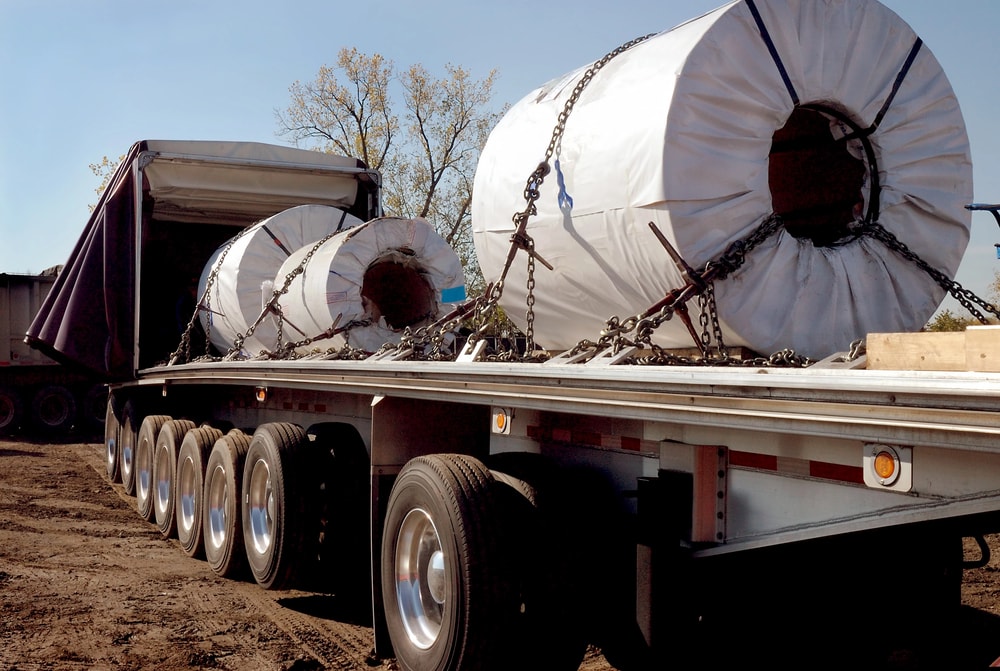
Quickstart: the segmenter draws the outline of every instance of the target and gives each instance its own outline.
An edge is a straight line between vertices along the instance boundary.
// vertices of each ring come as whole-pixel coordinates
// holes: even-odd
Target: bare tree
[[[99,197],[103,194],[118,167],[125,157],[124,155],[120,156],[116,159],[110,159],[105,154],[100,162],[89,165],[90,170],[102,180],[95,190]],[[91,213],[96,207],[96,203],[88,206]]]
[[[460,256],[466,268],[467,281],[473,292],[482,288],[483,281],[477,265],[471,235],[471,193],[476,163],[489,132],[503,113],[488,110],[496,75],[494,70],[483,80],[474,80],[465,69],[447,64],[445,77],[435,78],[419,63],[398,74],[393,63],[376,54],[368,57],[354,49],[341,49],[336,67],[321,67],[313,83],[297,82],[290,87],[292,101],[287,109],[276,112],[280,135],[290,137],[296,145],[359,158],[383,174],[383,201],[386,212],[400,216],[426,218]],[[400,91],[401,107],[395,107],[389,89]],[[401,123],[397,111],[404,116]]]

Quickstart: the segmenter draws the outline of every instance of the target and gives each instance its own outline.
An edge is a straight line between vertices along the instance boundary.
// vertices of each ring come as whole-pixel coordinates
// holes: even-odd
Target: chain
[[[225,259],[235,242],[248,233],[254,227],[250,226],[241,230],[229,240],[221,252],[206,280],[206,286],[196,305],[192,315],[181,338],[179,346],[170,356],[168,365],[190,362],[192,360],[191,353],[191,337],[200,312],[204,311],[211,312],[211,291],[217,279],[220,270]],[[207,320],[205,327],[205,355],[208,356],[208,348],[210,341],[212,320]]]
[[[877,222],[871,222],[865,226],[864,233],[881,242],[890,249],[916,265],[932,278],[935,282],[952,296],[982,324],[988,324],[988,319],[972,304],[976,305],[1000,318],[1000,312],[996,306],[979,297],[971,291],[961,286],[961,284],[931,266],[910,249],[894,235]]]
[[[499,279],[489,285],[482,295],[464,304],[434,324],[414,330],[405,329],[399,344],[386,343],[375,355],[381,355],[394,350],[399,353],[409,350],[408,356],[419,359],[438,359],[447,356],[448,345],[464,320],[469,319],[478,326],[468,335],[467,344],[474,345],[489,328],[491,314],[495,312],[503,293],[506,278],[518,251],[523,250],[528,253],[526,290],[526,348],[522,360],[542,359],[547,357],[534,351],[533,333],[534,329],[535,280],[534,275],[536,259],[552,269],[535,251],[533,239],[526,232],[528,220],[537,213],[537,202],[541,194],[540,189],[547,175],[551,172],[550,161],[557,150],[569,116],[583,91],[597,73],[614,57],[654,35],[650,34],[623,44],[592,65],[577,83],[559,115],[543,159],[527,178],[523,193],[526,208],[512,216],[515,229],[510,238],[511,244]],[[518,354],[514,350],[486,357],[496,360],[514,361]]]
[[[252,335],[268,314],[274,314],[278,317],[277,324],[278,337],[276,344],[275,352],[285,352],[287,357],[287,349],[282,346],[283,320],[283,314],[277,302],[279,298],[287,293],[291,283],[295,278],[304,272],[306,266],[319,248],[341,231],[333,231],[315,243],[305,255],[299,265],[286,275],[282,287],[274,289],[270,298],[254,322],[250,325],[245,334],[237,334],[232,346],[224,357],[224,360],[230,360],[241,357],[240,353],[247,338]],[[316,337],[302,342],[301,346],[309,345],[313,340],[327,337],[328,330]]]
[[[703,276],[712,271],[713,280],[724,279],[744,265],[748,254],[783,227],[783,223],[779,215],[771,213],[760,225],[744,238],[731,243],[720,257],[707,263],[703,272]]]
[[[748,254],[782,228],[782,221],[778,215],[772,214],[745,237],[730,244],[720,256],[708,262],[698,276],[699,285],[690,284],[682,289],[672,291],[658,304],[644,313],[621,321],[616,315],[608,319],[597,343],[585,340],[577,344],[570,352],[574,354],[593,348],[599,350],[607,348],[614,354],[629,346],[652,351],[652,357],[642,357],[641,363],[669,363],[698,361],[718,365],[731,365],[744,360],[730,359],[725,346],[714,293],[714,281],[726,278],[744,265]],[[702,331],[695,343],[703,353],[700,359],[678,357],[667,353],[652,340],[652,335],[662,324],[678,313],[687,319],[685,302],[694,296],[693,290],[703,283],[703,287],[697,294],[700,311],[699,320]],[[791,353],[784,352],[773,356],[775,360],[771,365],[805,360]],[[634,330],[634,340],[625,337]],[[628,358],[634,364],[640,360]],[[715,343],[714,352],[712,345],[713,337]]]
[[[656,35],[652,33],[624,43],[591,65],[580,78],[558,116],[542,161],[536,167],[528,177],[523,193],[526,205],[524,210],[513,215],[512,220],[516,229],[511,236],[511,246],[498,282],[494,285],[495,295],[491,296],[490,305],[497,305],[504,282],[518,250],[522,249],[528,253],[527,283],[528,287],[526,314],[528,353],[533,349],[534,295],[534,271],[536,258],[551,269],[551,266],[536,254],[533,241],[526,231],[529,218],[537,214],[537,201],[540,196],[540,190],[545,178],[551,171],[550,162],[561,143],[568,119],[584,90],[601,69],[617,56]]]
[[[535,298],[534,293],[535,281],[534,276],[535,262],[535,258],[532,252],[534,248],[534,244],[533,240],[529,240],[527,268],[526,295],[526,327],[525,331],[526,341],[526,353],[535,350],[533,337],[534,311]]]
[[[701,339],[703,355],[710,357],[711,344],[714,337],[715,351],[711,353],[711,357],[722,359],[729,357],[725,346],[714,293],[714,282],[708,282],[704,291],[698,295],[699,307],[699,318],[702,329]],[[711,334],[708,328],[711,323]]]
[[[629,326],[634,323],[637,333],[633,346],[643,346],[652,351],[652,355],[631,358],[626,362],[640,364],[689,364],[769,366],[808,366],[815,362],[788,349],[781,350],[766,358],[730,359],[722,344],[722,334],[714,298],[714,280],[726,278],[746,263],[746,256],[781,227],[781,219],[776,215],[772,215],[746,237],[731,244],[720,257],[706,264],[702,277],[711,279],[698,297],[701,310],[700,320],[702,331],[700,346],[703,352],[707,353],[712,342],[708,329],[711,321],[719,358],[706,356],[701,359],[685,358],[666,353],[651,341],[651,332],[672,316],[677,305],[665,305],[654,317],[620,324],[616,316],[608,320],[608,326],[602,333],[614,337],[614,347],[620,347]],[[922,270],[983,324],[989,323],[982,310],[1000,318],[1000,309],[977,295],[929,264],[878,222],[868,222],[862,231]],[[846,360],[853,361],[864,353],[864,340],[853,341]],[[588,342],[583,340],[576,348],[582,349]],[[608,345],[599,341],[598,346]]]

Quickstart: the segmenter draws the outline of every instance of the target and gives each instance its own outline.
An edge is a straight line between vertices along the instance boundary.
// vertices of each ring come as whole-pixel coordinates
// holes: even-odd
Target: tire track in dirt
[[[373,637],[371,626],[332,619],[339,607],[334,596],[294,590],[268,591],[255,584],[232,580],[230,587],[238,598],[231,600],[232,606],[246,612],[253,612],[266,619],[298,645],[311,662],[322,666],[314,668],[357,669],[370,669],[382,663],[372,657]],[[103,445],[94,450],[83,444],[76,447],[77,454],[106,482]],[[217,595],[194,589],[189,591],[191,607],[198,612],[209,616],[218,609]],[[111,485],[118,497],[138,516],[134,498],[125,494],[124,489],[117,485]],[[351,618],[358,618],[357,614],[343,614]],[[212,575],[210,568],[205,563],[205,570]],[[159,538],[159,534],[153,527],[153,532]]]
[[[251,580],[218,577],[204,560],[187,557],[176,538],[164,539],[155,526],[139,517],[134,498],[107,478],[103,444],[94,442],[55,444],[0,440],[0,648],[0,669],[63,671],[98,669],[181,671],[228,669],[235,671],[397,670],[395,659],[374,659],[371,605],[346,601],[326,592],[301,589],[267,591]],[[580,671],[614,671],[597,651],[589,651]]]

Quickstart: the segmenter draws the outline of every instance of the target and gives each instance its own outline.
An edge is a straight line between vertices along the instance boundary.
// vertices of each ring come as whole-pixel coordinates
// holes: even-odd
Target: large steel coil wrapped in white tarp
[[[726,345],[743,345],[764,354],[787,348],[814,358],[841,351],[870,332],[918,331],[939,305],[945,291],[911,260],[857,228],[874,220],[933,268],[953,277],[968,244],[972,193],[971,162],[965,124],[949,81],[929,49],[900,17],[874,0],[741,0],[643,41],[610,59],[583,89],[568,116],[527,228],[537,253],[555,268],[535,267],[533,331],[539,346],[565,349],[584,339],[595,340],[608,318],[638,315],[686,281],[648,227],[652,221],[696,270],[754,231],[776,211],[792,223],[759,244],[737,271],[714,285]],[[507,259],[514,214],[525,210],[525,182],[548,148],[556,122],[589,64],[534,91],[513,106],[492,133],[482,153],[476,177],[473,204],[474,240],[486,280],[498,278]],[[506,276],[502,306],[516,322],[526,313],[526,262],[521,253]],[[663,347],[691,347],[692,338],[677,318],[659,327],[653,340]],[[800,135],[823,146],[803,149]],[[871,128],[864,141],[853,131]],[[692,303],[692,316],[698,329],[697,306]]]
[[[211,343],[223,353],[227,353],[239,336],[245,336],[261,315],[263,306],[271,297],[276,274],[288,257],[303,246],[311,245],[330,235],[364,223],[358,218],[337,208],[323,205],[302,205],[282,211],[253,225],[218,248],[205,266],[200,279],[198,293],[201,298],[200,319]],[[277,340],[277,327],[271,318],[264,318],[244,341],[244,350],[251,354],[273,349]]]
[[[314,247],[300,249],[287,258],[276,275],[275,285],[283,287],[287,276],[292,278],[279,301],[285,339],[294,342],[314,338],[328,331],[336,333],[296,349],[302,354],[346,345],[374,353],[385,343],[398,343],[405,328],[419,328],[443,316],[466,297],[463,267],[457,254],[426,220],[415,218],[382,217],[336,235]]]

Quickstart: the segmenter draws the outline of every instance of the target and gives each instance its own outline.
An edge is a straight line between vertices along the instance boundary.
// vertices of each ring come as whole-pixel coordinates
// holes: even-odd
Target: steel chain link
[[[282,343],[284,316],[277,302],[279,298],[287,293],[292,281],[304,272],[307,265],[318,249],[340,231],[332,231],[314,244],[302,259],[298,266],[285,276],[282,287],[274,289],[270,298],[256,319],[248,328],[245,334],[237,334],[232,346],[222,359],[227,360],[242,358],[240,353],[247,338],[251,337],[257,328],[269,314],[274,314],[277,318],[277,330],[276,347],[272,352],[258,352],[258,356],[265,358],[288,358],[287,350]],[[302,342],[302,346],[306,345],[319,338],[328,337],[329,329],[323,333]]]
[[[485,358],[495,360],[544,360],[547,354],[534,352],[535,254],[533,239],[526,232],[527,221],[536,214],[541,185],[551,170],[550,162],[559,147],[570,115],[585,89],[600,70],[615,57],[652,37],[655,33],[637,38],[618,47],[590,66],[580,78],[559,114],[543,159],[529,175],[523,193],[526,208],[512,216],[515,227],[505,265],[498,280],[488,286],[482,295],[463,304],[435,323],[415,329],[405,328],[398,344],[386,343],[376,354],[410,351],[410,358],[436,360],[454,357],[450,347],[464,319],[479,324],[467,337],[470,345],[484,335],[502,296],[505,279],[518,250],[527,251],[525,354],[519,356],[516,351],[497,352]],[[625,363],[649,365],[782,366],[806,367],[815,362],[788,349],[779,350],[768,357],[732,358],[725,347],[714,294],[714,281],[725,279],[744,265],[748,254],[782,228],[781,218],[773,213],[745,237],[730,244],[719,257],[706,263],[700,275],[711,278],[698,295],[701,357],[686,357],[668,352],[652,341],[653,332],[675,315],[676,305],[666,304],[653,316],[609,317],[597,341],[582,340],[568,352],[573,356],[592,349],[595,353],[609,348],[614,355],[631,346],[650,353],[627,357]],[[1000,317],[998,309],[926,262],[877,222],[868,222],[861,231],[919,267],[982,323],[988,321],[975,306]],[[297,349],[320,339],[331,337],[334,327],[315,337],[281,346],[283,316],[277,302],[320,245],[331,237],[332,233],[313,247],[298,267],[286,276],[283,287],[275,291],[258,318],[245,333],[238,336],[225,358],[233,357],[270,311],[278,316],[278,349],[267,358],[291,358]],[[171,356],[171,364],[183,356],[185,361],[190,360],[190,335],[200,310],[210,310],[209,292],[217,277],[219,267],[232,244],[250,229],[245,229],[230,241],[208,278],[205,290],[176,351]],[[363,359],[371,354],[346,345],[339,350],[327,350],[323,358]],[[852,342],[848,360],[852,360],[864,352],[863,339]],[[359,326],[363,322],[353,322],[335,332]]]
[[[894,235],[877,222],[871,222],[864,227],[863,233],[881,242],[890,249],[914,264],[921,269],[954,298],[982,324],[987,324],[988,320],[972,303],[1000,318],[1000,312],[996,306],[981,298],[922,259]]]
[[[211,312],[211,290],[217,280],[218,274],[226,257],[235,242],[248,233],[252,227],[248,227],[243,229],[230,239],[219,255],[211,271],[206,279],[206,285],[187,324],[178,347],[171,355],[168,364],[185,363],[191,361],[191,337],[200,312],[205,311]],[[205,358],[214,358],[208,356],[208,349],[210,341],[212,320],[208,320],[204,329],[205,333]]]

